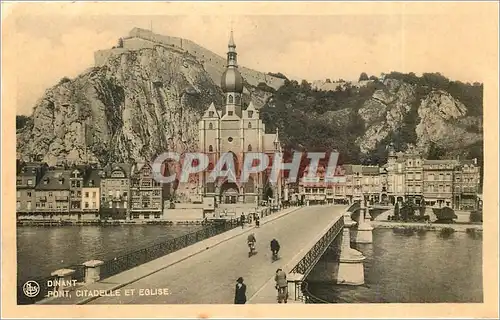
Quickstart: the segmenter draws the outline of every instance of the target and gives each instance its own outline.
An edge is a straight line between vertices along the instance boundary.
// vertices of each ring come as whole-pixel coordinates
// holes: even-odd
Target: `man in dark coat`
[[[243,278],[241,277],[240,276],[237,280],[237,282],[235,292],[235,296],[234,303],[237,304],[245,304],[246,302],[246,286],[243,282]]]
[[[244,228],[245,216],[243,212],[240,217],[240,223],[242,227],[242,229]]]

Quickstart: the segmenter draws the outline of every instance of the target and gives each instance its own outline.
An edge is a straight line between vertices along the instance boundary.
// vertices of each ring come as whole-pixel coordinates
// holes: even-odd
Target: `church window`
[[[233,140],[232,136],[231,138],[230,136],[228,139],[229,142],[232,142]]]
[[[248,149],[249,152],[252,151],[252,147],[251,144],[249,144],[247,149]]]
[[[211,123],[209,123],[209,128],[210,130],[213,129],[213,124]]]
[[[211,145],[209,145],[209,152],[213,152],[213,146]]]
[[[248,117],[251,118],[253,117],[253,111],[248,111]]]
[[[228,111],[228,115],[231,116],[233,115],[233,111]]]
[[[251,129],[252,127],[252,125],[249,121],[248,126],[248,128]]]
[[[232,104],[233,102],[233,96],[231,95],[229,95],[228,99],[228,103]]]
[[[214,112],[213,111],[209,111],[209,117],[214,117]]]

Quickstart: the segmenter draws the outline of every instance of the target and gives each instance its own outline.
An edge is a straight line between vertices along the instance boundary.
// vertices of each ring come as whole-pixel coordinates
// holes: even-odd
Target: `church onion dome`
[[[222,90],[226,93],[230,92],[241,93],[243,92],[243,78],[237,68],[231,67],[227,68],[222,75],[221,82],[221,86]]]

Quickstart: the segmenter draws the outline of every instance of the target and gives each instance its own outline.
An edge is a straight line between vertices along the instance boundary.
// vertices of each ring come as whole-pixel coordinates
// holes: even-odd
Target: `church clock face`
[[[228,139],[229,142],[232,142],[233,140],[232,136],[231,138],[230,136]]]

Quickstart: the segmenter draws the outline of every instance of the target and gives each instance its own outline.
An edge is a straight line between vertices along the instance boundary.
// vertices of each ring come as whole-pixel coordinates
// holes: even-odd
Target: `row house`
[[[109,165],[102,170],[100,174],[101,180],[101,214],[104,219],[128,219],[132,218],[129,211],[131,190],[130,189],[130,184],[132,165],[121,163]]]
[[[424,176],[423,183],[423,196],[427,205],[435,207],[453,207],[453,177],[455,169],[459,164],[457,160],[423,160],[423,167]]]
[[[381,185],[380,168],[377,166],[368,166],[347,164],[343,166],[345,173],[346,180],[344,188],[345,192],[344,199],[350,203],[361,200],[364,196],[369,202],[379,202],[381,197]]]
[[[316,176],[309,178],[307,176],[310,170],[309,166],[304,169],[304,174],[298,185],[298,191],[299,195],[304,202],[311,204],[321,204],[326,203],[330,204],[335,203],[341,203],[345,202],[345,180],[341,180],[345,178],[345,169],[341,166],[337,166],[334,176],[341,179],[331,180],[326,176],[326,170],[323,166],[319,166],[316,171]]]
[[[93,219],[100,218],[100,188],[101,176],[102,174],[100,169],[92,168],[86,172],[81,192],[82,194],[81,204],[83,219]]]
[[[35,189],[36,185],[40,182],[43,176],[48,169],[48,165],[40,162],[24,162],[18,161],[16,168],[16,210],[18,218],[22,218],[32,216],[35,214],[35,202],[36,204]]]
[[[152,170],[152,166],[148,163],[136,164],[132,169],[131,182],[130,191],[131,189],[131,204],[130,213],[131,219],[160,219],[163,215],[163,199],[162,195],[163,191],[163,187],[161,183],[157,182],[154,178]]]
[[[70,211],[70,181],[71,171],[60,168],[56,168],[46,172],[35,188],[35,214],[33,218],[40,219],[49,219],[72,220],[76,217],[73,216],[80,213],[74,213]]]
[[[478,209],[480,188],[479,190],[480,182],[480,169],[477,163],[477,158],[472,160],[459,160],[459,166],[456,167],[454,173],[454,186],[453,193],[455,209],[466,210],[471,210]]]

